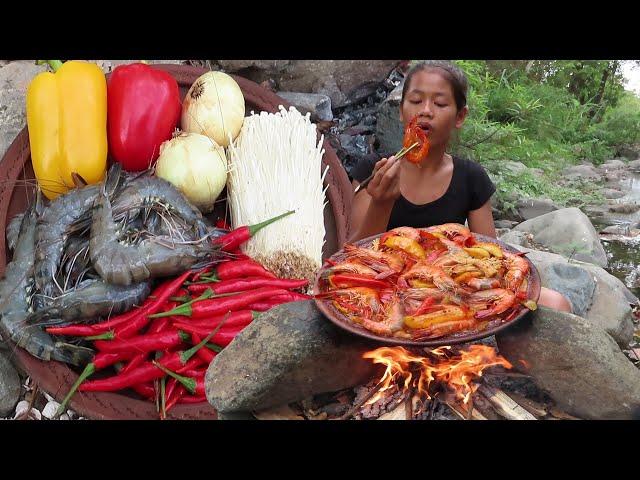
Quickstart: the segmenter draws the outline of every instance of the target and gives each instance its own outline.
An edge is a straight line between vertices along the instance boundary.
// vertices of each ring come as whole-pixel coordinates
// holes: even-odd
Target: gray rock
[[[570,262],[564,257],[557,254],[535,250],[519,246],[513,245],[520,250],[527,252],[527,256],[535,266],[540,275],[542,287],[552,288],[552,284],[565,291],[575,288],[570,285],[559,287],[558,275],[551,271],[553,265],[561,263],[581,268],[591,275],[594,279],[596,286],[591,297],[590,305],[584,316],[587,321],[603,329],[615,339],[621,347],[626,348],[633,337],[634,326],[631,308],[627,299],[627,289],[623,282],[600,267],[589,263],[574,261]],[[589,300],[585,294],[585,304]]]
[[[620,203],[614,204],[609,206],[609,211],[615,213],[629,214],[637,212],[640,208],[640,204],[630,203]]]
[[[378,150],[381,155],[389,155],[399,151],[402,146],[404,133],[403,126],[400,117],[400,109],[401,96],[403,84],[402,83],[394,89],[380,105],[378,109],[378,119],[376,127],[376,136],[380,145]]]
[[[640,159],[636,159],[628,163],[628,166],[630,170],[636,172],[636,173],[640,173]]]
[[[605,228],[599,233],[603,234],[616,235],[621,235],[625,236],[629,235],[630,231],[630,226],[629,222],[624,224],[612,225]]]
[[[600,328],[577,316],[541,307],[527,318],[511,328],[497,334],[496,338],[500,353],[520,369],[533,376],[534,382],[549,394],[560,407],[568,413],[584,419],[630,419],[634,410],[640,406],[640,372],[624,355],[610,336]]]
[[[592,165],[588,164],[589,165],[576,165],[568,167],[563,170],[563,178],[569,180],[595,180],[599,179],[601,175]]]
[[[248,78],[259,83],[269,78],[275,79],[281,90],[311,93],[325,93],[331,98],[333,108],[343,106],[347,100],[348,94],[364,83],[384,80],[393,68],[398,64],[399,60],[216,60],[222,69],[231,73],[239,73]]]
[[[589,219],[580,209],[573,207],[558,210],[526,221],[516,226],[514,230],[529,232],[533,234],[535,242],[543,245],[554,252],[583,261],[590,262],[603,267],[607,266],[607,257],[596,231]]]
[[[633,144],[627,144],[621,145],[617,147],[617,153],[620,157],[624,157],[625,159],[630,160],[636,159],[640,157],[640,143]]]
[[[631,305],[637,305],[640,301],[640,299],[629,290],[625,285],[623,290],[623,294],[626,299],[629,303]],[[637,276],[640,277],[640,275]]]
[[[313,91],[316,93],[325,95],[329,97],[334,108],[345,105],[347,102],[347,95],[341,91],[336,82],[335,78],[331,77],[318,79],[313,86]]]
[[[499,235],[499,239],[507,243],[520,246],[531,248],[532,246],[530,243],[527,232],[520,231],[514,230],[509,231],[504,234]]]
[[[608,210],[606,206],[600,205],[586,205],[584,208],[584,213],[590,217],[603,217],[607,216],[607,214]]]
[[[528,170],[529,170],[527,166],[520,162],[514,161],[504,161],[501,165],[504,170],[513,175],[518,175],[522,174]]]
[[[126,65],[139,62],[136,60],[87,60],[95,63],[106,73],[113,71],[117,67],[121,65]],[[145,60],[149,65],[158,64],[180,64],[185,63],[185,60],[175,60],[162,59],[158,60]]]
[[[615,199],[623,197],[625,193],[619,190],[610,188],[603,188],[600,193],[607,199]]]
[[[312,121],[331,121],[333,118],[333,114],[331,108],[331,99],[326,95],[309,93],[291,92],[287,92],[282,91],[277,93],[277,95],[296,107],[303,115],[310,112]]]
[[[507,220],[496,220],[494,223],[496,228],[500,228],[505,229],[503,228],[510,229],[514,227],[514,226],[518,224],[518,222],[517,221]]]
[[[45,70],[45,66],[37,66],[34,61],[14,61],[5,66],[0,69],[0,160],[17,135],[26,124],[26,105],[25,96],[27,87],[33,78],[39,73]]]
[[[540,199],[532,198],[526,198],[522,199],[519,199],[516,204],[516,208],[520,217],[524,220],[528,220],[554,211],[558,210],[558,207],[552,200],[544,198]]]
[[[600,166],[600,170],[601,169],[605,171],[618,170],[623,169],[627,167],[626,163],[618,159],[613,159],[606,162]]]
[[[377,370],[371,362],[362,358],[362,354],[378,346],[340,329],[324,317],[315,306],[314,301],[300,301],[279,306],[263,314],[240,333],[216,358],[209,367],[205,379],[207,399],[218,411],[250,411],[297,401],[319,393],[335,391],[357,385],[370,380]]]
[[[0,418],[7,417],[13,410],[19,400],[21,383],[18,373],[14,367],[4,355],[0,354]]]
[[[590,273],[579,267],[566,263],[553,263],[545,268],[543,273],[545,278],[545,286],[562,294],[569,300],[572,306],[572,312],[576,315],[583,317],[591,305],[596,286],[595,280]]]

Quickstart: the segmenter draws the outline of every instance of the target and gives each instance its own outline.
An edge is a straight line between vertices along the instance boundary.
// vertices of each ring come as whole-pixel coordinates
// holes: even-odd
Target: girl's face
[[[452,84],[436,71],[426,71],[422,70],[415,73],[412,77],[403,102],[401,106],[401,119],[406,126],[417,115],[417,122],[426,133],[432,146],[447,145],[453,130],[461,128],[468,111],[467,107],[457,111]]]

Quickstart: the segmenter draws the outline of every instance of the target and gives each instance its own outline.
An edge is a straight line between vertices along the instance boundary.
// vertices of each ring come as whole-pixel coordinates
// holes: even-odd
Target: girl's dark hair
[[[467,104],[468,82],[467,78],[463,71],[456,65],[448,61],[431,60],[419,63],[413,66],[406,75],[402,92],[401,105],[404,103],[405,97],[413,75],[420,71],[431,71],[436,70],[443,75],[446,80],[451,84],[457,109],[459,111]]]

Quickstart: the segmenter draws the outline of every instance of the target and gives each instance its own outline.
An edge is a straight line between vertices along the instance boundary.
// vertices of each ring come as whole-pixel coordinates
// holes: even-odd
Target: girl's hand
[[[400,171],[400,160],[393,156],[388,158],[383,158],[375,164],[373,172],[374,176],[368,185],[366,189],[373,201],[380,203],[386,203],[395,202],[401,195],[399,183]]]

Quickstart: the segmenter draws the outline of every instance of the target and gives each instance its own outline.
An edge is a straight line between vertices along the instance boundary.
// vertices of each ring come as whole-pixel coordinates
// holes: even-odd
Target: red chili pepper
[[[246,308],[255,312],[264,312],[269,310],[275,306],[279,305],[281,303],[277,302],[270,302],[264,301],[266,302],[257,302],[253,303]]]
[[[176,380],[177,384],[177,388],[176,386],[171,397],[168,397],[166,403],[165,412],[167,412],[177,404],[180,400],[187,392],[183,385],[179,384]],[[171,379],[174,380],[176,379]]]
[[[211,337],[211,341],[217,345],[225,347],[245,328],[243,327],[234,327],[228,330],[221,330]],[[205,336],[209,335],[211,332],[211,328],[204,327],[197,327],[187,324],[179,324],[181,329],[189,333],[194,333],[198,335]]]
[[[219,315],[188,322],[189,325],[206,328],[214,328],[224,321],[224,328],[245,326],[252,322],[256,318],[258,314],[249,310],[240,310],[238,311],[229,313],[225,315]],[[186,323],[184,317],[175,316],[170,318],[175,318],[172,323]]]
[[[212,271],[208,277],[217,280],[226,280],[252,276],[272,278],[273,279],[277,278],[275,275],[267,270],[260,264],[254,260],[250,259],[243,259],[239,260],[234,260],[221,263]]]
[[[111,73],[107,86],[108,116],[107,120],[109,152],[128,171],[139,171],[147,169],[159,156],[160,145],[171,138],[180,118],[181,110],[180,94],[177,81],[171,74],[142,63],[117,66]]]
[[[95,369],[89,369],[89,364],[69,393],[65,401],[73,394],[78,387],[82,391],[115,391],[130,387],[134,385],[151,381],[164,376],[154,363],[144,362],[137,368],[124,373],[120,373],[112,377],[82,383]],[[196,367],[203,362],[199,357],[192,358],[218,331],[224,323],[223,322],[201,342],[188,350],[180,352],[173,352],[163,355],[159,360],[162,365],[167,368],[180,371],[185,371]]]
[[[117,317],[114,317],[108,321],[92,325],[91,327],[95,329],[94,334],[110,330],[116,326],[126,322],[127,324],[139,322],[130,329],[135,330],[134,333],[143,328],[146,323],[144,316],[155,313],[161,309],[169,297],[173,295],[182,285],[191,272],[187,271],[181,275],[172,280],[164,282],[156,288],[140,308],[131,311]],[[122,333],[116,329],[116,336],[119,338],[128,338],[122,337]],[[128,328],[124,334],[131,336]]]
[[[154,366],[155,365],[167,374],[176,379],[192,394],[196,396],[205,396],[205,391],[204,378],[199,376],[195,378],[179,375],[171,370],[156,362],[154,362]]]
[[[246,307],[248,310],[252,310],[256,312],[262,312],[267,311],[274,307],[285,303],[289,303],[293,302],[306,300],[313,297],[308,296],[300,297],[290,295],[286,295],[277,295],[271,298],[266,301],[256,302]]]
[[[287,289],[295,289],[304,287],[308,285],[308,280],[285,279],[258,277],[248,277],[244,278],[239,278],[224,280],[214,284],[203,284],[189,285],[188,288],[191,293],[203,293],[208,287],[216,294],[233,293],[250,290],[261,287],[273,287]]]
[[[427,312],[434,305],[436,301],[436,297],[427,297],[418,308],[413,315],[415,316],[423,314]]]
[[[151,320],[150,313],[145,313],[132,319],[127,323],[115,328],[115,338],[120,339],[125,339],[133,337],[141,331]],[[173,309],[178,305],[177,302],[167,302],[165,299],[164,305],[159,307],[158,310],[165,311]]]
[[[146,353],[158,350],[164,350],[179,345],[184,342],[190,340],[190,336],[176,330],[167,330],[167,331],[151,334],[147,334],[131,338],[108,341],[98,341],[94,342],[94,347],[103,352],[133,351],[140,353]]]
[[[218,218],[216,222],[215,223],[216,228],[222,229],[230,231],[231,230],[231,226],[222,218]]]
[[[146,353],[141,353],[139,354],[138,354],[134,357],[121,369],[119,373],[126,373],[126,372],[136,368],[144,362],[146,358]]]
[[[241,245],[247,241],[263,228],[276,221],[296,212],[292,210],[257,224],[249,226],[242,226],[224,235],[213,240],[213,243],[221,245],[224,251],[232,251],[237,249]]]
[[[256,302],[272,298],[278,295],[291,295],[293,292],[282,289],[267,287],[262,287],[251,291],[243,292],[232,296],[191,302],[186,304],[181,305],[170,311],[159,314],[155,314],[154,317],[178,315],[187,316],[193,318],[203,318],[244,309],[249,305]]]
[[[207,369],[208,365],[206,365],[205,368],[199,368],[187,370],[180,372],[178,372],[182,375],[189,377],[195,378],[204,377],[206,374]],[[200,351],[205,350],[206,352],[206,349],[203,349]]]
[[[122,352],[112,353],[98,352],[94,357],[92,362],[96,370],[103,369],[116,363],[125,360],[130,360],[137,356],[137,352]]]
[[[203,358],[198,357],[197,354],[194,357],[189,360],[183,365],[177,368],[175,372],[181,373],[200,367],[204,362]]]
[[[207,348],[198,349],[197,356],[207,363],[205,365],[209,365],[214,358],[216,357],[217,353],[212,351]],[[192,340],[195,345],[201,342],[201,337],[195,333],[191,333]]]
[[[153,386],[153,385],[146,383],[148,384],[145,384],[135,385],[131,387],[134,391],[143,397],[149,399],[149,398],[153,398],[155,394],[155,390]]]
[[[389,283],[359,274],[339,273],[341,274],[333,274],[328,277],[329,284],[334,288],[366,287],[377,289],[389,288]]]
[[[179,384],[176,379],[172,378],[170,378],[167,382],[166,384],[165,393],[167,401],[171,398],[173,394],[175,389]]]

